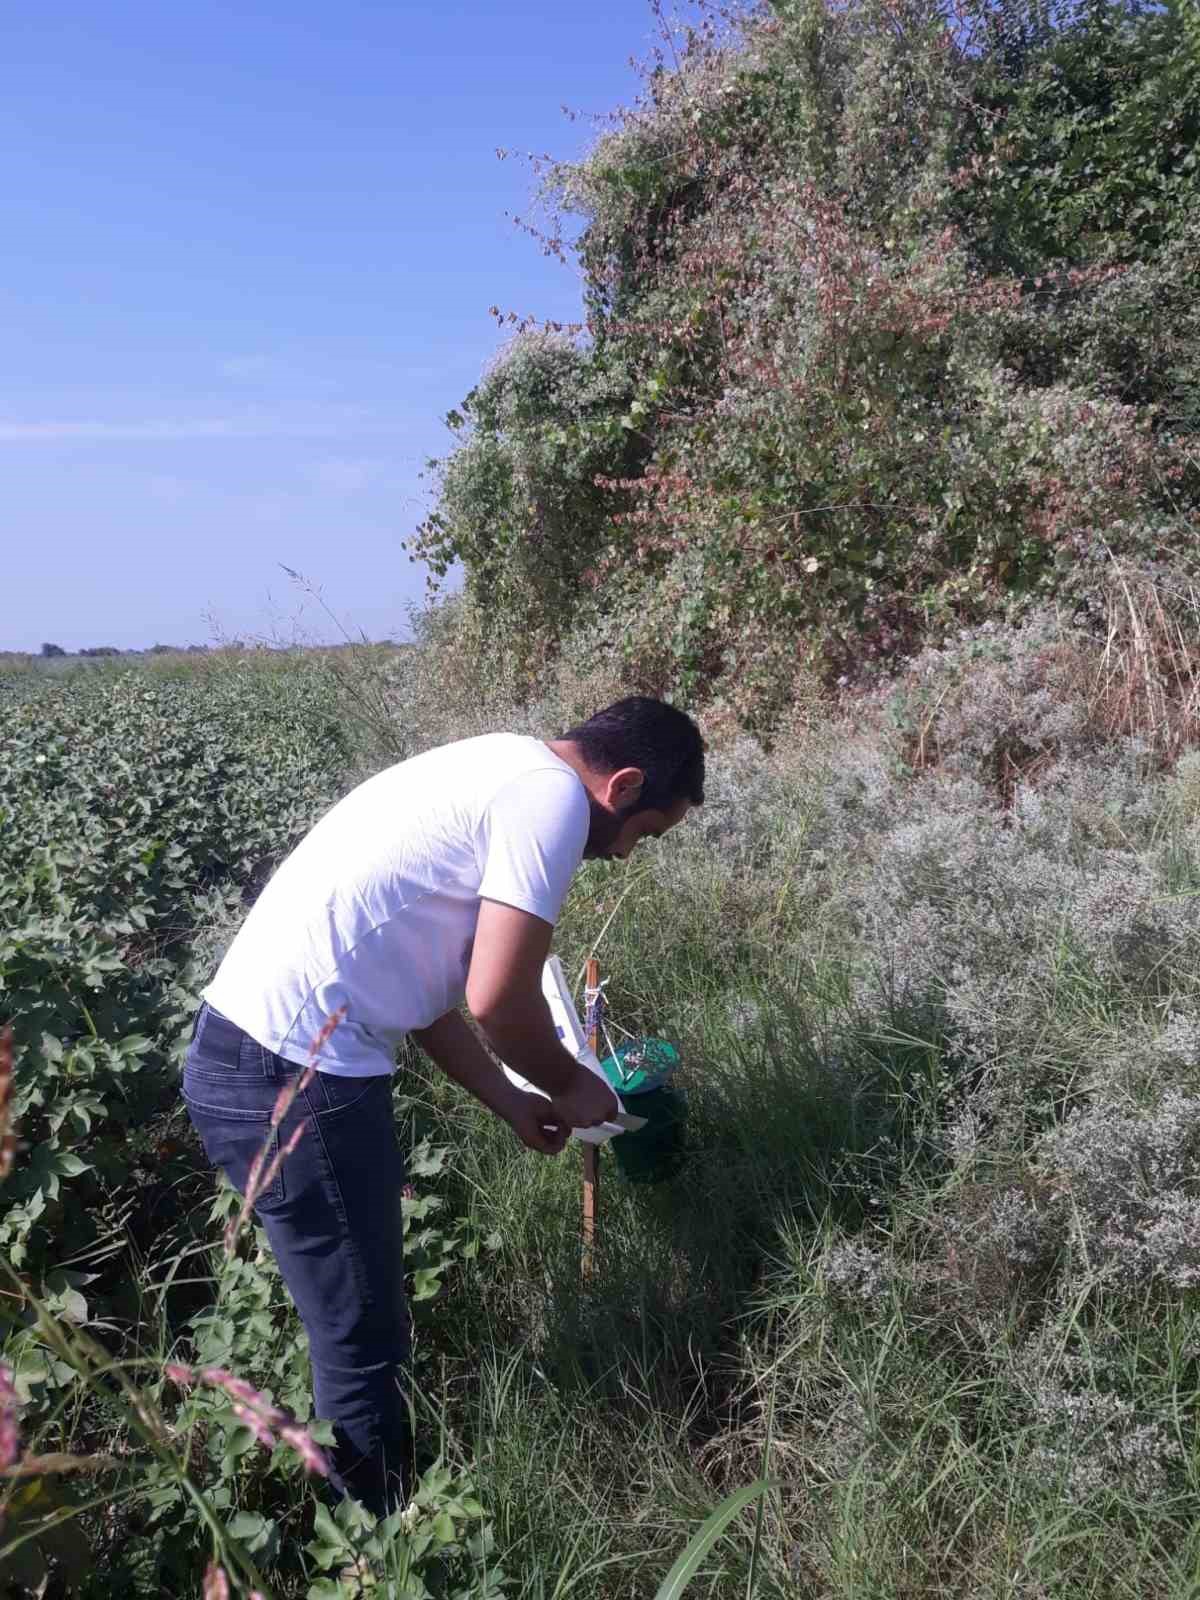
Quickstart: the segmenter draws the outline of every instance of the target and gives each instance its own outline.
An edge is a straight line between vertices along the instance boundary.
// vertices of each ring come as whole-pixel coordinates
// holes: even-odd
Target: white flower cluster
[[[867,1306],[877,1306],[885,1301],[898,1270],[897,1264],[890,1254],[853,1241],[832,1244],[824,1253],[820,1262],[820,1271],[827,1292],[834,1300],[848,1300]]]
[[[1072,1499],[1079,1503],[1097,1494],[1131,1490],[1142,1499],[1162,1492],[1169,1463],[1181,1456],[1180,1446],[1161,1424],[1140,1420],[1134,1404],[1113,1393],[1094,1389],[1076,1393],[1048,1380],[1035,1387],[1030,1397],[1032,1411],[1050,1439],[1030,1452],[1027,1465],[1036,1477],[1049,1475],[1058,1480]]]
[[[1150,1110],[1125,1110],[1103,1102],[1072,1114],[1062,1126],[1044,1136],[1037,1152],[1038,1165],[1064,1196],[1080,1248],[1093,1269],[1129,1281],[1161,1281],[1178,1290],[1200,1285],[1200,1098],[1172,1089]]]

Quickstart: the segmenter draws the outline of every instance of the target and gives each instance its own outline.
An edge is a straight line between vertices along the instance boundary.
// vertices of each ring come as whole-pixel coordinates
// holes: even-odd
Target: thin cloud
[[[219,363],[218,370],[222,377],[238,380],[260,376],[269,369],[270,363],[267,357],[262,355],[246,355],[237,357],[231,357]]]
[[[159,420],[124,422],[104,422],[91,420],[30,422],[0,421],[0,444],[24,444],[78,442],[103,443],[257,439],[275,437],[304,438],[331,438],[364,433],[393,433],[403,431],[400,424],[363,421],[302,421],[283,418],[217,418],[179,421]]]
[[[340,495],[353,495],[365,489],[379,476],[382,464],[376,460],[355,458],[331,458],[310,464],[306,469],[306,477],[316,489]]]

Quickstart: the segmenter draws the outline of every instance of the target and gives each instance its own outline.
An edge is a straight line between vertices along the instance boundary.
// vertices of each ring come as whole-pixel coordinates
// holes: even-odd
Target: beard
[[[618,813],[604,808],[589,794],[590,822],[589,832],[583,855],[585,860],[612,859],[611,852],[624,824],[633,811],[633,805]]]

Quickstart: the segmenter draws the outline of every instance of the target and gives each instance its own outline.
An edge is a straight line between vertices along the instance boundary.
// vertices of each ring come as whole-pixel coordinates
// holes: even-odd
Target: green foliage
[[[1200,93],[1190,0],[1162,9],[1110,0],[1054,12],[1017,1],[949,10],[932,0],[830,6],[810,0],[725,22],[707,6],[648,73],[645,93],[580,163],[551,168],[544,185],[563,208],[580,214],[588,341],[573,348],[527,333],[489,381],[503,402],[444,465],[444,495],[433,522],[440,569],[459,560],[485,649],[531,693],[550,656],[596,649],[620,659],[629,682],[722,706],[746,725],[772,727],[795,692],[798,670],[855,678],[965,624],[1011,616],[1043,597],[1095,616],[1113,556],[1194,576],[1200,476],[1195,444],[1198,351],[1194,280]],[[570,380],[576,411],[544,376],[549,349]],[[629,436],[623,460],[582,445]],[[586,433],[562,426],[586,403]]]
[[[93,1442],[109,1428],[102,1385],[90,1398],[76,1367],[46,1340],[45,1319],[113,1341],[117,1349],[162,1312],[165,1293],[189,1249],[190,1227],[169,1201],[174,1179],[188,1181],[175,1076],[186,1022],[208,969],[195,958],[214,924],[229,925],[265,873],[333,797],[347,751],[341,733],[312,689],[318,674],[296,667],[286,674],[248,667],[167,681],[143,673],[79,674],[53,681],[0,680],[6,730],[5,763],[0,775],[0,1020],[14,1025],[17,1061],[12,1102],[24,1149],[5,1188],[0,1247],[30,1300],[6,1295],[1,1313],[6,1355],[27,1404],[26,1425],[55,1435],[55,1419],[74,1414],[73,1431]],[[238,1341],[256,1352],[279,1301],[245,1263],[230,1266],[231,1319],[198,1324],[207,1357],[219,1363]],[[146,1480],[161,1562],[167,1559],[166,1515],[189,1505],[170,1461],[160,1461]],[[131,1256],[147,1253],[167,1280],[153,1291],[129,1273]],[[275,1352],[289,1379],[278,1388],[295,1405],[299,1366]]]
[[[772,1485],[766,1479],[731,1493],[711,1515],[696,1533],[657,1591],[655,1600],[678,1600],[698,1572],[710,1548],[717,1542],[727,1525],[744,1509],[762,1497]]]
[[[500,1600],[508,1587],[503,1572],[493,1561],[494,1539],[470,1478],[437,1461],[422,1475],[409,1505],[377,1521],[353,1501],[343,1501],[333,1513],[318,1504],[314,1522],[316,1537],[307,1549],[317,1569],[325,1573],[361,1570],[370,1574],[369,1591],[385,1600],[480,1600]],[[347,1590],[334,1578],[320,1578],[306,1589],[307,1600],[342,1600]]]
[[[37,1276],[54,1268],[69,1236],[72,1256],[105,1251],[104,1240],[124,1227],[117,1196],[137,1172],[149,1179],[155,1153],[144,1132],[153,1113],[172,1101],[170,1066],[178,1060],[180,1025],[191,1014],[203,976],[191,964],[191,940],[204,925],[233,915],[272,863],[302,834],[329,799],[345,746],[326,714],[308,703],[303,674],[288,680],[236,674],[209,681],[159,683],[127,673],[115,678],[72,678],[29,692],[0,682],[6,725],[5,765],[0,774],[0,1016],[12,1019],[21,1063],[14,1106],[31,1153],[11,1182],[0,1237],[14,1264]]]
[[[442,1221],[447,1199],[435,1192],[407,1195],[403,1201],[405,1256],[406,1267],[411,1279],[411,1300],[416,1305],[435,1299],[442,1291],[447,1274],[452,1267],[478,1260],[481,1248],[494,1252],[499,1242],[494,1234],[483,1242],[477,1229],[466,1216]],[[447,1169],[450,1152],[447,1147],[435,1147],[426,1136],[414,1146],[407,1159],[407,1170],[411,1178],[427,1179],[441,1174]]]
[[[968,148],[962,201],[954,212],[992,268],[1034,274],[1050,263],[1146,260],[1192,221],[1200,191],[1200,72],[1190,34],[1196,30],[1190,0],[1162,9],[1131,0],[1090,0],[1047,21],[1042,8],[1000,10],[986,18],[993,41],[979,85],[981,134]]]
[[[412,555],[425,561],[436,579],[444,577],[454,560],[464,564],[470,598],[484,623],[487,639],[512,638],[514,654],[544,651],[568,625],[599,550],[598,530],[603,527],[604,501],[596,476],[633,474],[643,453],[635,429],[619,414],[627,381],[618,368],[609,374],[602,361],[577,349],[566,335],[527,333],[516,338],[448,421],[465,442],[442,467],[442,493],[439,507],[411,544]]]
[[[227,1185],[207,1204],[210,1179],[181,1114],[174,1076],[200,985],[258,883],[344,784],[351,753],[335,712],[376,694],[381,662],[364,659],[357,698],[322,656],[276,661],[243,656],[198,673],[82,675],[51,683],[3,679],[8,760],[0,779],[0,898],[0,1020],[15,1024],[14,1110],[22,1149],[5,1189],[0,1231],[7,1286],[0,1300],[4,1359],[17,1389],[26,1459],[46,1457],[46,1469],[20,1480],[6,1498],[3,1571],[34,1588],[52,1574],[84,1592],[193,1593],[206,1543],[236,1583],[268,1567],[295,1591],[338,1592],[335,1581],[297,1567],[292,1522],[307,1502],[301,1458],[285,1443],[267,1455],[220,1386],[179,1391],[160,1374],[167,1354],[237,1376],[326,1441],[327,1425],[313,1422],[305,1339],[261,1230],[231,1257],[215,1242],[240,1202]],[[429,1470],[400,1550],[393,1527],[355,1526],[345,1535],[368,1561],[387,1545],[393,1595],[445,1594],[448,1572],[492,1572],[482,1511],[458,1476]],[[419,1328],[430,1319],[453,1277],[497,1246],[431,1187],[446,1169],[448,1149],[422,1137],[409,1154],[413,1191],[404,1199],[406,1252]],[[112,1512],[100,1527],[70,1473],[116,1474]],[[103,1573],[78,1518],[105,1552]],[[111,1380],[128,1369],[135,1387]]]
[[[56,1148],[102,1170],[108,1146],[151,1152],[105,1189],[94,1172],[50,1174],[130,1220],[108,1257],[72,1253],[89,1224],[79,1206],[51,1233],[32,1230],[25,1265],[1,1283],[25,1475],[5,1483],[0,1563],[10,1588],[100,1596],[198,1596],[206,1563],[220,1564],[235,1594],[314,1597],[652,1596],[669,1577],[717,1600],[786,1600],[800,1592],[1174,1597],[1191,1582],[1197,1521],[1196,1226],[1200,1211],[1200,992],[1197,988],[1200,780],[1195,609],[1129,581],[1104,622],[1105,650],[1048,610],[1016,629],[987,624],[778,743],[773,756],[745,737],[711,752],[707,803],[685,827],[623,868],[590,862],[580,874],[556,936],[569,973],[598,941],[614,1025],[678,1042],[690,1110],[683,1168],[660,1185],[629,1184],[606,1153],[596,1270],[580,1280],[578,1159],[535,1160],[498,1121],[406,1050],[395,1108],[412,1129],[405,1237],[415,1310],[419,1486],[413,1504],[377,1523],[350,1504],[333,1509],[289,1445],[260,1445],[219,1384],[177,1385],[165,1361],[230,1370],[314,1429],[301,1331],[261,1232],[246,1229],[232,1258],[218,1244],[235,1197],[213,1184],[180,1120],[152,1104],[125,1134],[105,1077],[87,1129],[64,1115]],[[460,642],[436,621],[395,687],[441,684]],[[396,704],[404,737],[421,743],[457,732],[419,700]],[[264,751],[283,735],[285,684],[235,678],[278,714],[255,721]],[[537,709],[543,731],[586,703],[587,684],[568,675]],[[314,717],[333,682],[296,658],[296,705]],[[167,1040],[124,1064],[122,1083],[161,1073]],[[223,931],[190,924],[188,943],[206,965]],[[529,712],[487,703],[493,726],[537,727]],[[98,1016],[105,994],[77,984],[68,961],[64,986]],[[755,1511],[729,1496],[769,1475]],[[204,673],[211,706],[224,707],[229,680]],[[64,1052],[98,1042],[59,1023]],[[94,779],[121,755],[96,743]],[[698,1548],[724,1501],[720,1539]],[[45,1137],[17,1154],[17,1182]],[[74,843],[79,811],[56,814]],[[113,816],[113,870],[126,870]],[[53,692],[94,693],[83,677]]]

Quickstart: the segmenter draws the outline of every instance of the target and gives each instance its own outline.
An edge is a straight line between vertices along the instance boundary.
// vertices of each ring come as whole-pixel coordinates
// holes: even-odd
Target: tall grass
[[[570,973],[598,943],[614,1023],[677,1041],[690,1114],[684,1168],[656,1186],[628,1184],[605,1156],[595,1271],[580,1276],[578,1154],[538,1161],[411,1050],[402,1057],[396,1102],[414,1144],[428,1134],[451,1152],[443,1170],[420,1180],[478,1246],[449,1262],[440,1295],[417,1304],[416,1401],[429,1519],[453,1502],[467,1519],[440,1563],[413,1566],[411,1525],[367,1529],[317,1510],[294,1476],[265,1494],[260,1463],[245,1462],[220,1525],[229,1539],[235,1511],[272,1517],[281,1535],[259,1562],[276,1594],[421,1593],[655,1598],[675,1567],[689,1594],[734,1597],[1180,1597],[1200,1586],[1197,1408],[1200,1397],[1200,759],[1193,748],[1193,654],[1166,598],[1118,584],[1107,635],[1089,639],[1050,615],[964,637],[850,706],[832,706],[765,750],[734,738],[712,751],[709,799],[693,822],[622,868],[590,863],[580,874],[556,939]],[[213,1331],[206,1263],[228,1209],[137,1263],[146,1303],[145,1359],[188,1359]],[[221,1295],[233,1323],[233,1352],[304,1377],[294,1326],[269,1262],[251,1248]],[[458,640],[432,639],[420,669],[447,694],[388,703],[409,749],[455,733]],[[469,725],[562,727],[582,690],[572,680],[521,712],[478,701]],[[270,1358],[254,1347],[254,1315],[273,1330]],[[113,1425],[105,1452],[117,1460],[132,1435]],[[127,1527],[146,1512],[131,1477]],[[707,1524],[714,1541],[676,1565]],[[93,1571],[80,1592],[108,1593]],[[133,1572],[129,1592],[156,1592]]]
[[[613,1012],[632,1029],[665,1033],[683,1044],[691,1150],[685,1172],[650,1192],[623,1185],[609,1163],[598,1274],[585,1286],[577,1279],[577,1174],[567,1165],[528,1168],[484,1119],[433,1082],[424,1091],[439,1115],[460,1118],[459,1197],[502,1242],[482,1281],[462,1285],[426,1337],[462,1350],[509,1348],[554,1408],[554,1448],[534,1444],[524,1394],[507,1426],[494,1408],[464,1436],[518,1441],[514,1464],[544,1460],[558,1491],[537,1570],[563,1563],[561,1495],[569,1539],[589,1529],[588,1559],[614,1558],[600,1593],[652,1594],[640,1533],[696,1510],[694,1485],[711,1499],[755,1478],[773,1406],[776,1491],[764,1501],[759,1590],[827,1595],[1173,1594],[1191,1592],[1196,1556],[1194,1283],[1200,1179],[1190,1118],[1200,1059],[1194,880],[1199,834],[1188,638],[1161,597],[1118,580],[1108,632],[1099,642],[1048,616],[929,654],[869,700],[763,752],[746,741],[716,751],[710,804],[686,833],[630,867],[637,888],[603,865],[585,872],[558,935],[570,971],[599,935]],[[712,1594],[744,1593],[754,1522],[747,1518],[706,1579]],[[511,1363],[482,1392],[521,1393]],[[912,760],[914,711],[926,727],[924,759]]]

